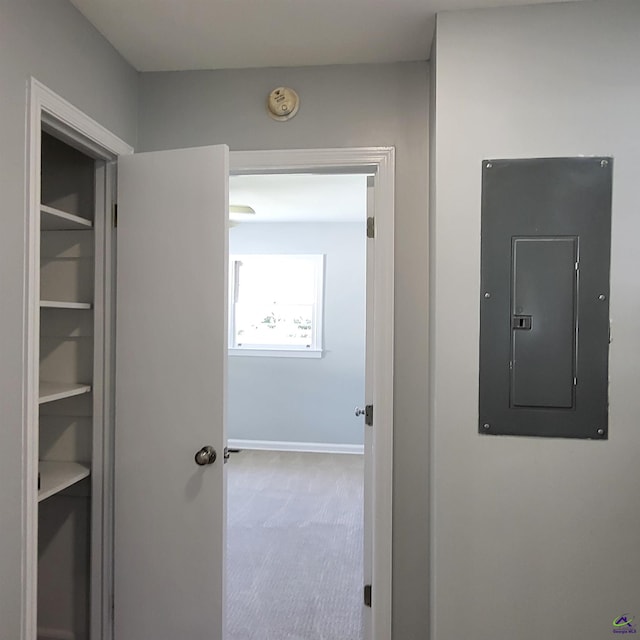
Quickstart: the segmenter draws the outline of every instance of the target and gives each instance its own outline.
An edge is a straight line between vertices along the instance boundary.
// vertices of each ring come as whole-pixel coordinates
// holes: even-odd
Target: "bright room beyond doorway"
[[[363,640],[364,530],[364,420],[354,415],[354,407],[365,403],[366,242],[367,180],[365,175],[295,175],[236,175],[230,178],[230,240],[228,411],[228,442],[233,451],[228,468],[227,585],[227,640]]]

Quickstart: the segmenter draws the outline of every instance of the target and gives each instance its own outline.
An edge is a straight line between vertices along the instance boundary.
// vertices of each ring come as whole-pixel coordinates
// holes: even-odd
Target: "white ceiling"
[[[322,175],[299,174],[295,175],[253,175],[231,176],[229,180],[229,205],[243,205],[250,206],[256,211],[256,215],[230,215],[230,219],[245,223],[274,222],[307,222],[364,221],[366,216],[366,175]]]
[[[138,71],[153,71],[365,63],[425,60],[429,58],[435,13],[445,10],[546,3],[554,0],[70,0]]]

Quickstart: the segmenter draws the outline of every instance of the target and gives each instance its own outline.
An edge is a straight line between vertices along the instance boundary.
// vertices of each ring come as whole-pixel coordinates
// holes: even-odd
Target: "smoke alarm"
[[[299,106],[299,98],[296,92],[292,89],[285,87],[279,87],[271,91],[267,99],[267,113],[274,119],[280,121],[287,121],[297,114]]]

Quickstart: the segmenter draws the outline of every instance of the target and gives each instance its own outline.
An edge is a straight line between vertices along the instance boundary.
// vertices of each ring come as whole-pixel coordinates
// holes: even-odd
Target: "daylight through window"
[[[246,255],[242,256],[231,256],[230,273],[230,349],[241,351],[264,351],[266,355],[274,355],[274,351],[303,352],[317,356],[321,355],[323,282],[324,260],[322,255]]]

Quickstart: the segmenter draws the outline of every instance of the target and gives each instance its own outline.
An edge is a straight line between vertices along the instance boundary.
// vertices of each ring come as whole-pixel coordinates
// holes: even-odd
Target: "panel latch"
[[[531,330],[532,317],[528,315],[514,315],[512,318],[512,329],[517,330]]]

